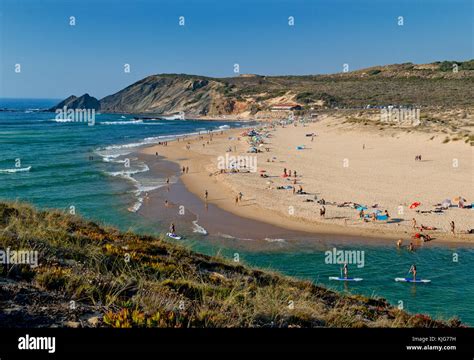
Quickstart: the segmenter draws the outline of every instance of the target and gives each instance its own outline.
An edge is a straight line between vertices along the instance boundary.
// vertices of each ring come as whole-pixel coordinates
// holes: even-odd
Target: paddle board
[[[413,278],[395,278],[395,281],[400,282],[420,283],[427,283],[431,282],[431,280],[423,279],[419,279],[413,280]]]
[[[364,280],[361,278],[349,278],[333,277],[329,277],[329,280],[342,281],[354,281],[356,282]]]
[[[166,234],[166,235],[171,238],[177,240],[181,240],[182,238],[182,237],[175,234],[169,233]]]

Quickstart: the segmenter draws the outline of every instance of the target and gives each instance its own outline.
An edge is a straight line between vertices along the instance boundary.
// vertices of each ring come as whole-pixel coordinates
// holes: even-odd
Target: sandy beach
[[[340,234],[393,240],[401,238],[406,246],[415,233],[432,236],[433,242],[474,243],[474,235],[465,233],[474,227],[474,209],[458,207],[457,196],[466,199],[463,205],[470,205],[474,200],[472,147],[461,141],[443,143],[443,133],[426,133],[401,129],[388,129],[381,131],[377,127],[346,124],[330,115],[325,115],[312,123],[270,127],[260,131],[263,142],[258,153],[247,153],[249,137],[242,136],[243,129],[215,133],[211,136],[207,134],[169,142],[167,146],[157,145],[143,149],[144,154],[161,156],[190,170],[180,176],[185,187],[204,201],[206,189],[209,203],[239,216],[260,221],[293,230],[323,234]],[[241,168],[238,172],[221,172],[218,165],[226,158],[234,156],[250,156],[251,161],[257,161],[256,172],[246,172]],[[370,214],[377,211],[382,215],[388,211],[388,220],[372,220]],[[453,206],[441,211],[435,211],[445,199],[449,199]],[[353,203],[365,206],[363,221]],[[283,177],[284,169],[291,170],[291,177]],[[451,220],[455,225],[455,236],[451,234]],[[296,194],[291,187],[302,190],[304,194]],[[324,217],[319,214],[324,205],[326,212]],[[235,201],[240,192],[242,196],[241,201]],[[415,160],[416,155],[422,155],[422,160]],[[413,227],[413,217],[416,221],[416,228]],[[413,203],[420,205],[410,209]]]

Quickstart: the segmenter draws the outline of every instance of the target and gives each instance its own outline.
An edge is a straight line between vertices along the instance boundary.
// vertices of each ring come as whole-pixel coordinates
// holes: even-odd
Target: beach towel
[[[419,202],[414,202],[408,207],[411,209],[413,209],[421,205],[421,203]]]

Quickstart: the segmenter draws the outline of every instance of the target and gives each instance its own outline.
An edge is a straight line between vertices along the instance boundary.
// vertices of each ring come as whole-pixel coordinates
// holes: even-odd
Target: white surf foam
[[[276,239],[270,238],[265,238],[264,240],[271,243],[283,243],[287,241],[285,239],[277,238]]]
[[[140,169],[126,170],[119,171],[113,172],[108,172],[106,173],[112,176],[118,176],[123,177],[128,179],[132,179],[133,181],[137,181],[131,176],[133,175],[149,171],[149,167],[145,164],[142,164]]]
[[[195,220],[191,223],[193,223],[193,232],[195,233],[199,233],[205,235],[209,234],[208,233],[207,230],[198,224],[198,220]]]
[[[130,125],[143,124],[143,120],[133,120],[129,121],[107,121],[101,122],[98,124],[103,125]]]
[[[31,166],[23,168],[0,169],[0,173],[10,173],[25,172],[29,172],[31,170]]]
[[[52,121],[62,123],[74,122],[74,119],[67,119],[69,118],[64,119],[58,118],[59,119],[54,118],[56,119],[50,119],[50,121]]]

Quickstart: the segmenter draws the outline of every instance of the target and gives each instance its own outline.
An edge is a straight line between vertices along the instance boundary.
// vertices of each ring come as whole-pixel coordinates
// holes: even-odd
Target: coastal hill
[[[474,60],[467,61],[447,61],[418,65],[410,63],[373,67],[365,69],[328,75],[284,76],[265,76],[250,74],[226,78],[213,78],[201,76],[180,74],[163,74],[149,76],[121,90],[98,101],[100,112],[169,114],[183,111],[190,115],[253,115],[259,112],[271,110],[276,104],[299,104],[303,109],[342,108],[364,108],[368,105],[379,106],[392,104],[438,108],[461,108],[472,106],[471,100],[474,96]],[[50,110],[63,106],[65,102],[71,107],[85,108],[90,104],[95,105],[95,99],[86,94],[79,98],[70,97]]]
[[[388,304],[385,300],[353,295],[342,295],[311,283],[252,268],[220,257],[212,257],[195,253],[185,248],[154,237],[121,232],[112,228],[104,228],[93,222],[58,211],[39,211],[26,204],[12,203],[0,203],[0,249],[38,251],[38,266],[5,264],[0,267],[0,323],[2,327],[246,327],[460,327],[459,320],[437,321],[425,315],[413,315]]]
[[[100,106],[99,101],[95,98],[86,93],[79,97],[73,95],[67,98],[54,107],[54,110],[59,109],[63,109],[65,106],[69,109],[92,109],[99,110]]]

